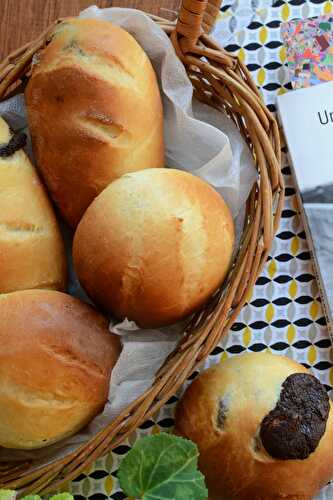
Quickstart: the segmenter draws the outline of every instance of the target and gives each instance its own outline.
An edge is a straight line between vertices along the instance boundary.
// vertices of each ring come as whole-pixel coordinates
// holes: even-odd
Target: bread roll
[[[88,208],[77,229],[74,239],[73,249],[74,263],[81,283],[93,300],[120,319],[127,317],[142,327],[152,327],[170,324],[188,315],[200,307],[221,284],[228,270],[232,254],[234,241],[234,228],[231,214],[223,200],[212,187],[199,178],[180,170],[166,169],[151,169],[125,175],[108,186]]]
[[[132,36],[123,29],[105,21],[89,19],[71,19],[59,25],[51,42],[41,53],[38,61],[35,65],[25,93],[29,122],[37,164],[54,199],[66,220],[72,225],[76,225],[91,201],[112,181],[124,173],[147,168],[164,167],[163,121],[161,99],[154,71],[146,54]]]
[[[186,391],[177,408],[176,417],[176,432],[196,443],[199,449],[199,467],[205,476],[210,500],[310,500],[333,476],[333,417],[332,404],[327,395],[325,387],[301,365],[285,357],[262,353],[234,357],[203,372]]]
[[[0,388],[0,446],[21,449],[32,449],[46,446],[74,433],[84,426],[97,414],[102,411],[107,398],[111,371],[118,358],[120,348],[118,338],[108,331],[108,322],[91,307],[68,295],[54,291],[33,290],[0,295]]]
[[[2,150],[0,156],[0,293],[5,293],[17,290],[37,288],[43,288],[61,290],[65,289],[66,275],[66,263],[63,242],[53,210],[43,186],[38,177],[28,158],[22,149],[16,151],[11,146],[15,141],[5,121],[0,116],[0,143]]]

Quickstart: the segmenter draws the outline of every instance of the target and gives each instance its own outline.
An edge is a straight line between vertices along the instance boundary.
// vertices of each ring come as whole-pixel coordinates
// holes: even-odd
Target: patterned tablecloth
[[[294,185],[284,153],[284,174],[286,185],[286,200],[279,231],[275,239],[268,262],[262,275],[258,280],[252,295],[229,333],[206,361],[206,367],[247,350],[251,352],[269,349],[273,352],[290,356],[307,366],[331,390],[333,386],[332,349],[321,305],[306,237],[298,212]],[[228,0],[223,6],[213,35],[229,50],[236,53],[246,63],[259,87],[269,108],[273,111],[276,95],[287,91],[290,87],[288,73],[285,63],[286,54],[280,39],[280,22],[297,17],[306,17],[333,12],[333,0],[276,0],[273,4],[268,0]],[[138,437],[171,429],[173,425],[173,416],[176,402],[182,390],[178,392],[153,418],[145,423],[112,453],[98,460],[90,469],[64,488],[71,490],[77,499],[101,500],[108,498],[119,500],[127,497],[120,491],[116,475],[119,461]],[[321,500],[333,498],[333,486],[329,484],[317,498]]]

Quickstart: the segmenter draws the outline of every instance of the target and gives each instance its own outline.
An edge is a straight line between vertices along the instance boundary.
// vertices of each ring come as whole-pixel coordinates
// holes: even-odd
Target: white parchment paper
[[[140,11],[118,8],[100,9],[96,7],[90,7],[81,13],[80,17],[105,19],[121,26],[133,35],[149,56],[156,72],[163,100],[166,153],[166,164],[171,167],[189,171],[210,183],[224,198],[231,209],[236,225],[238,238],[245,201],[256,178],[256,172],[250,152],[233,122],[224,114],[194,100],[192,86],[181,63],[178,59],[167,36],[156,23]],[[166,358],[175,348],[180,339],[182,328],[181,324],[157,330],[139,330],[134,323],[126,321],[116,325],[111,319],[110,330],[121,337],[123,348],[117,364],[113,371],[108,401],[102,414],[95,419],[86,429],[70,438],[44,449],[31,451],[16,451],[0,448],[0,460],[13,460],[33,458],[36,466],[42,465],[68,453],[90,438],[123,410],[130,403],[151,386],[155,374]],[[24,96],[20,95],[0,104],[0,113],[10,124],[14,130],[28,130],[25,111]],[[84,300],[89,300],[77,280],[72,264],[71,253],[71,231],[61,222],[66,243],[70,274],[69,293]],[[29,140],[26,150],[34,163],[34,159]]]

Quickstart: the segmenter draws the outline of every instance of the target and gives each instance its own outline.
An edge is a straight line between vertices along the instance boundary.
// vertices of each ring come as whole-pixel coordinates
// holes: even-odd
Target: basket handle
[[[219,12],[222,0],[182,0],[176,27],[176,32],[181,36],[185,38],[182,45],[183,50],[186,46],[187,50],[188,50],[195,45],[202,34],[204,32],[208,33],[213,25]]]

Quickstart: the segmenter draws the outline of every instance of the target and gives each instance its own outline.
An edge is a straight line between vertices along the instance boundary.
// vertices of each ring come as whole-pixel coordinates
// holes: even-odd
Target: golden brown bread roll
[[[185,393],[177,408],[176,417],[176,432],[196,443],[199,449],[199,467],[205,476],[210,500],[310,500],[333,476],[333,418],[332,403],[328,397],[324,386],[301,365],[285,357],[262,353],[237,356],[211,368],[199,375]]]
[[[123,29],[105,21],[88,19],[71,19],[59,25],[51,42],[41,53],[38,63],[34,65],[33,72],[25,93],[29,122],[37,164],[54,199],[66,220],[72,225],[76,225],[90,203],[111,181],[127,172],[148,168],[164,166],[163,122],[161,99],[154,70],[146,54],[132,36]]]
[[[11,448],[30,449],[46,446],[74,433],[85,425],[102,410],[107,399],[111,371],[117,360],[120,350],[119,339],[108,331],[108,322],[91,307],[68,295],[55,291],[31,290],[0,295],[0,388],[0,446]]]
[[[143,327],[159,326],[173,323],[198,309],[221,284],[229,268],[234,242],[234,230],[232,216],[224,201],[213,188],[201,179],[183,171],[165,168],[146,170],[125,175],[108,186],[95,200],[86,211],[76,231],[73,247],[74,262],[80,282],[94,301],[119,318],[127,317]]]
[[[23,289],[42,288],[64,290],[66,281],[66,263],[63,242],[53,210],[44,188],[24,151],[21,149],[11,154],[0,155],[0,294]],[[12,136],[6,123],[0,116],[0,142],[3,148],[10,142]]]

